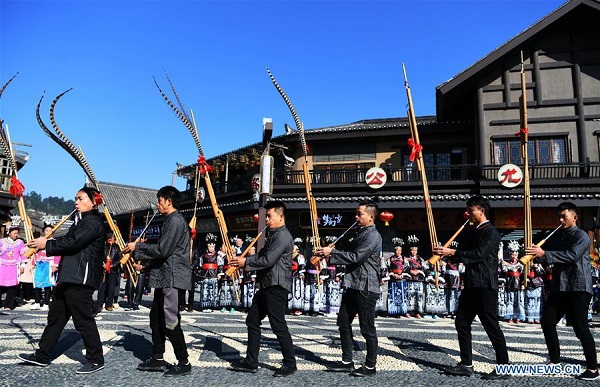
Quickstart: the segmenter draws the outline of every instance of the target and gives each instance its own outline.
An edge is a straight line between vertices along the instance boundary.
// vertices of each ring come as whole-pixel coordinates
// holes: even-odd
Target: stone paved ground
[[[474,363],[477,374],[471,377],[449,377],[441,374],[440,367],[455,364],[458,360],[458,347],[452,319],[376,318],[379,340],[378,374],[373,378],[355,378],[345,374],[325,372],[324,361],[339,360],[341,354],[335,319],[326,317],[288,316],[288,322],[292,333],[298,359],[299,372],[285,379],[272,377],[272,368],[278,366],[281,357],[276,340],[266,320],[263,325],[264,333],[260,354],[261,366],[257,374],[241,374],[226,370],[230,361],[239,359],[245,352],[246,334],[244,313],[215,313],[183,312],[182,320],[193,368],[191,375],[175,378],[165,378],[159,373],[140,372],[135,369],[138,363],[151,355],[151,348],[148,312],[149,301],[145,300],[146,306],[135,312],[128,312],[121,308],[112,312],[102,312],[97,320],[105,350],[106,368],[94,374],[83,376],[74,374],[84,357],[82,342],[72,323],[68,324],[60,339],[55,352],[56,358],[49,367],[42,368],[20,364],[16,354],[33,351],[45,325],[47,312],[31,311],[26,305],[9,312],[0,312],[0,386],[164,386],[167,382],[178,386],[315,385],[377,386],[407,384],[413,386],[476,386],[487,385],[538,386],[600,385],[600,383],[579,381],[569,376],[516,376],[507,381],[491,383],[480,379],[481,374],[492,370],[495,357],[486,335],[479,324],[475,323],[473,335]],[[512,363],[542,364],[546,361],[544,341],[539,325],[501,323],[508,345]],[[563,364],[584,364],[581,348],[570,327],[559,327],[563,360]],[[355,361],[363,362],[365,346],[355,321]],[[600,343],[600,320],[595,316],[593,332],[597,343]],[[172,349],[168,343],[167,360],[174,361]]]

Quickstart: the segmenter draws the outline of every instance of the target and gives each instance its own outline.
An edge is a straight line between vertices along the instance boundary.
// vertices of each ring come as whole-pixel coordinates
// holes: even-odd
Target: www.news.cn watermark
[[[500,375],[579,375],[581,372],[581,365],[563,364],[565,365],[557,364],[501,364],[495,366],[496,373]]]

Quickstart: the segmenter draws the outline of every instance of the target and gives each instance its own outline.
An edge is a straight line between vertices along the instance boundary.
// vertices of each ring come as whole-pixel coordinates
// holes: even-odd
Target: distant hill
[[[43,199],[42,196],[34,191],[32,191],[24,196],[27,210],[33,210],[51,215],[57,215],[59,216],[69,214],[74,208],[75,204],[74,200],[65,200],[62,198],[51,196]]]

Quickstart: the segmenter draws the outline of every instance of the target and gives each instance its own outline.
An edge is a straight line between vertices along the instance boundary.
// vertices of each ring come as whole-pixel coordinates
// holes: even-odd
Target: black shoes
[[[341,361],[338,361],[326,364],[326,370],[330,372],[344,372],[349,373],[353,371],[354,371],[354,364],[353,362],[345,363]]]
[[[152,357],[138,365],[137,370],[143,371],[160,372],[164,372],[165,370],[166,364],[164,360],[158,360],[153,357]]]
[[[231,363],[230,367],[227,369],[239,372],[256,373],[257,371],[257,367],[252,367],[248,365],[245,361],[246,360],[243,360],[236,363]]]
[[[297,367],[296,366],[292,366],[282,365],[281,368],[277,369],[272,376],[277,377],[285,377],[293,374],[297,371]]]
[[[368,368],[364,365],[354,370],[349,374],[356,377],[359,377],[372,376],[376,375],[376,369],[375,367],[371,368]]]
[[[508,374],[498,374],[495,369],[489,373],[482,376],[481,379],[484,380],[504,380],[510,378],[510,375]]]
[[[589,381],[598,380],[600,379],[600,375],[598,371],[592,372],[590,370],[586,370],[586,371],[577,377],[577,379]]]
[[[448,367],[444,369],[444,373],[447,375],[460,376],[471,376],[474,372],[473,370],[473,366],[467,366],[461,363],[456,364],[458,365],[452,367]]]
[[[96,372],[101,370],[105,367],[104,363],[96,363],[89,361],[88,361],[75,372],[78,374],[88,374]]]
[[[42,367],[47,367],[50,363],[49,361],[45,361],[38,358],[38,357],[35,353],[31,353],[27,354],[24,353],[22,354],[17,355],[18,359],[26,363],[31,364]]]
[[[163,374],[163,376],[168,377],[180,376],[188,374],[192,373],[191,372],[191,365],[188,361],[187,364],[177,364],[173,366],[167,371]]]

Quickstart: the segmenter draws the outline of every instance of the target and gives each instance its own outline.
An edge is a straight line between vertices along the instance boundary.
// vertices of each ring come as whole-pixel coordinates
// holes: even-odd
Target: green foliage
[[[35,210],[41,212],[51,215],[62,215],[70,213],[73,209],[75,205],[74,200],[64,200],[64,198],[51,196],[43,199],[42,196],[34,191],[32,191],[24,196],[24,198],[26,203],[27,209]]]

